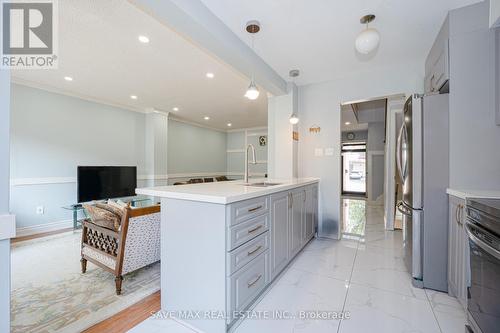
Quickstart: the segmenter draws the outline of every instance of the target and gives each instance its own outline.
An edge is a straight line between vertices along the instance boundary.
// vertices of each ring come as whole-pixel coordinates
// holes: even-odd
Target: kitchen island
[[[254,181],[247,185],[240,181],[222,182],[156,187],[137,189],[136,194],[160,197],[162,209],[161,240],[161,301],[162,315],[173,318],[205,333],[221,333],[230,331],[240,319],[244,319],[246,312],[287,265],[314,236],[317,228],[319,180],[314,178],[303,179]]]

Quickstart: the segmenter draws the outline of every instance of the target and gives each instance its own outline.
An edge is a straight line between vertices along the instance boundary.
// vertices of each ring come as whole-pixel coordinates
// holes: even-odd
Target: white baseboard
[[[64,221],[59,221],[42,224],[26,227],[21,227],[16,229],[16,237],[20,237],[32,235],[42,233],[60,230],[73,227],[73,220],[62,220]]]

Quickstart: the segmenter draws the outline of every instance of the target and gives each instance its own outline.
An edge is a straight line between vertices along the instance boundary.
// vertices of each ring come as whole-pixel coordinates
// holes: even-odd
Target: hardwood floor
[[[154,313],[160,310],[160,290],[126,309],[111,317],[91,327],[82,333],[100,333],[104,332],[109,333],[119,333],[126,332],[148,318]]]
[[[11,240],[11,243],[15,243],[23,241],[30,240],[43,237],[50,236],[66,232],[72,231],[74,229],[70,227],[71,228],[66,228],[58,230],[48,232],[40,233],[32,235],[17,237]]]

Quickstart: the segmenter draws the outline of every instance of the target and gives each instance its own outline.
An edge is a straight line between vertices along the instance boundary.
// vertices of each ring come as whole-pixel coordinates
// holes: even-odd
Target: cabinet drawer
[[[227,263],[228,264],[227,271],[227,275],[230,275],[237,271],[243,267],[264,252],[269,248],[269,232],[266,232],[238,248],[227,254],[228,258]]]
[[[240,223],[251,218],[269,212],[269,197],[267,196],[260,197],[235,203],[230,205],[229,220],[229,225],[232,226]]]
[[[269,281],[268,276],[268,272],[269,250],[257,256],[259,257],[228,278],[227,288],[229,288],[228,293],[228,311],[231,315],[235,311],[242,310],[252,302],[266,286]]]
[[[229,234],[227,238],[228,243],[226,248],[230,251],[252,239],[261,234],[269,229],[269,214],[264,214],[266,215],[257,216],[235,226],[229,228]]]

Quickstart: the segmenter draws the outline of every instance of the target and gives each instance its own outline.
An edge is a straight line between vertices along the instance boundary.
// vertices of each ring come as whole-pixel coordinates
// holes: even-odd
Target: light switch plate
[[[323,155],[323,148],[315,148],[314,153],[315,156],[318,157],[322,157]]]
[[[6,214],[4,215],[0,215],[0,240],[8,239],[13,238],[16,236],[16,228],[15,215]]]
[[[333,156],[334,154],[334,148],[325,148],[325,156]]]

